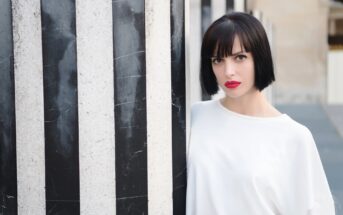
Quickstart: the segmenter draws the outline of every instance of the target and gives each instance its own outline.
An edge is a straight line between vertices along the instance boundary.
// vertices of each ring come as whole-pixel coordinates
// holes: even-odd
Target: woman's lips
[[[226,83],[225,81],[225,86],[228,88],[232,89],[238,87],[241,83],[242,82],[234,81],[227,81]]]

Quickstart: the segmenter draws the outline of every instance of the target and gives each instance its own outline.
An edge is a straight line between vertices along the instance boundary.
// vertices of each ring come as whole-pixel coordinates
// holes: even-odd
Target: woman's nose
[[[230,62],[225,62],[225,75],[229,76],[233,76],[235,73],[235,66]]]

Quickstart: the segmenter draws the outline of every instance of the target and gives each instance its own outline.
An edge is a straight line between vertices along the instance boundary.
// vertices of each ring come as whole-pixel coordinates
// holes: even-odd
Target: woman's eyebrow
[[[241,50],[241,51],[234,53],[228,56],[237,56],[237,55],[245,53],[245,51]],[[210,58],[219,58],[215,55],[214,55]]]
[[[231,56],[235,56],[243,53],[245,52],[242,50],[238,52],[232,54]]]

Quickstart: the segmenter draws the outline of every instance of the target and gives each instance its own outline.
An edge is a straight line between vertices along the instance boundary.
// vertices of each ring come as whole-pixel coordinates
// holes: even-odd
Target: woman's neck
[[[249,93],[241,97],[237,98],[232,98],[227,96],[221,99],[221,103],[227,108],[232,111],[242,114],[251,116],[264,117],[270,117],[279,116],[281,113],[270,104],[265,97],[263,93],[257,90],[254,90]]]

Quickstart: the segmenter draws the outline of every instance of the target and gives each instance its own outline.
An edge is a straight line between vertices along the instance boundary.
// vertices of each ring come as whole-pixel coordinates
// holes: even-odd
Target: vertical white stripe
[[[189,85],[190,97],[190,105],[196,102],[201,100],[202,96],[200,81],[199,77],[200,73],[200,62],[202,33],[201,32],[201,1],[197,0],[190,0],[190,21],[189,19],[190,24],[189,28],[191,33],[189,36],[189,63],[190,67],[189,76],[190,81]]]
[[[272,42],[273,42],[272,37],[273,36],[272,31],[272,25],[265,20],[265,18],[263,21],[263,17],[261,11],[257,10],[253,10],[253,16],[259,20],[262,24],[263,25],[266,32],[272,53],[273,59],[275,63],[275,54],[276,52],[272,49],[275,49]],[[262,91],[262,92],[270,103],[274,104],[273,95],[273,85],[271,84]],[[274,74],[275,72],[275,66],[274,68]]]
[[[112,29],[112,2],[99,0],[76,0],[76,7],[77,48],[78,70],[78,96],[79,118],[79,132],[80,198],[81,215],[90,215],[94,214],[111,215],[115,214],[116,210],[115,181],[115,159],[114,136],[114,96],[113,73],[113,52]]]
[[[14,55],[15,81],[16,128],[17,160],[18,194],[18,215],[25,215],[30,214],[39,215],[45,215],[45,175],[44,144],[44,114],[43,91],[42,53],[40,5],[40,0],[24,1],[15,0],[12,2],[13,16]]]
[[[212,18],[212,22],[216,20],[225,14],[226,10],[226,0],[212,0],[211,2]],[[226,96],[225,95],[224,91],[220,88],[219,87],[218,93],[214,95],[210,98],[215,99],[221,98]]]
[[[216,20],[225,14],[226,10],[226,0],[212,0],[212,6],[211,4],[212,14],[212,21],[214,21]],[[210,97],[213,99],[218,99],[224,97],[225,97],[225,93],[219,86],[219,89],[217,93],[214,95]]]
[[[212,19],[212,21],[214,21],[222,16],[226,13],[226,0],[212,0],[211,3]]]
[[[238,12],[244,12],[244,4],[246,0],[234,0],[234,10]]]
[[[171,58],[170,19],[170,2],[158,0],[145,0],[146,36],[146,62],[147,94],[147,131],[148,161],[148,202],[149,214],[157,214],[161,215],[168,214],[172,215],[172,167],[171,124]]]
[[[185,102],[186,108],[186,154],[188,151],[189,140],[190,130],[190,116],[191,96],[191,85],[190,64],[190,52],[191,54],[190,47],[190,1],[184,1],[185,7],[185,53],[185,65],[186,75],[185,73],[186,81],[186,98]]]
[[[266,20],[260,20],[264,26],[268,39],[270,46],[272,54],[272,56],[275,63],[275,47],[273,44],[273,29],[271,23]],[[273,104],[274,103],[273,94],[273,84],[271,84],[262,91],[266,97],[269,102]],[[276,68],[274,66],[274,73],[275,75],[275,70]]]

